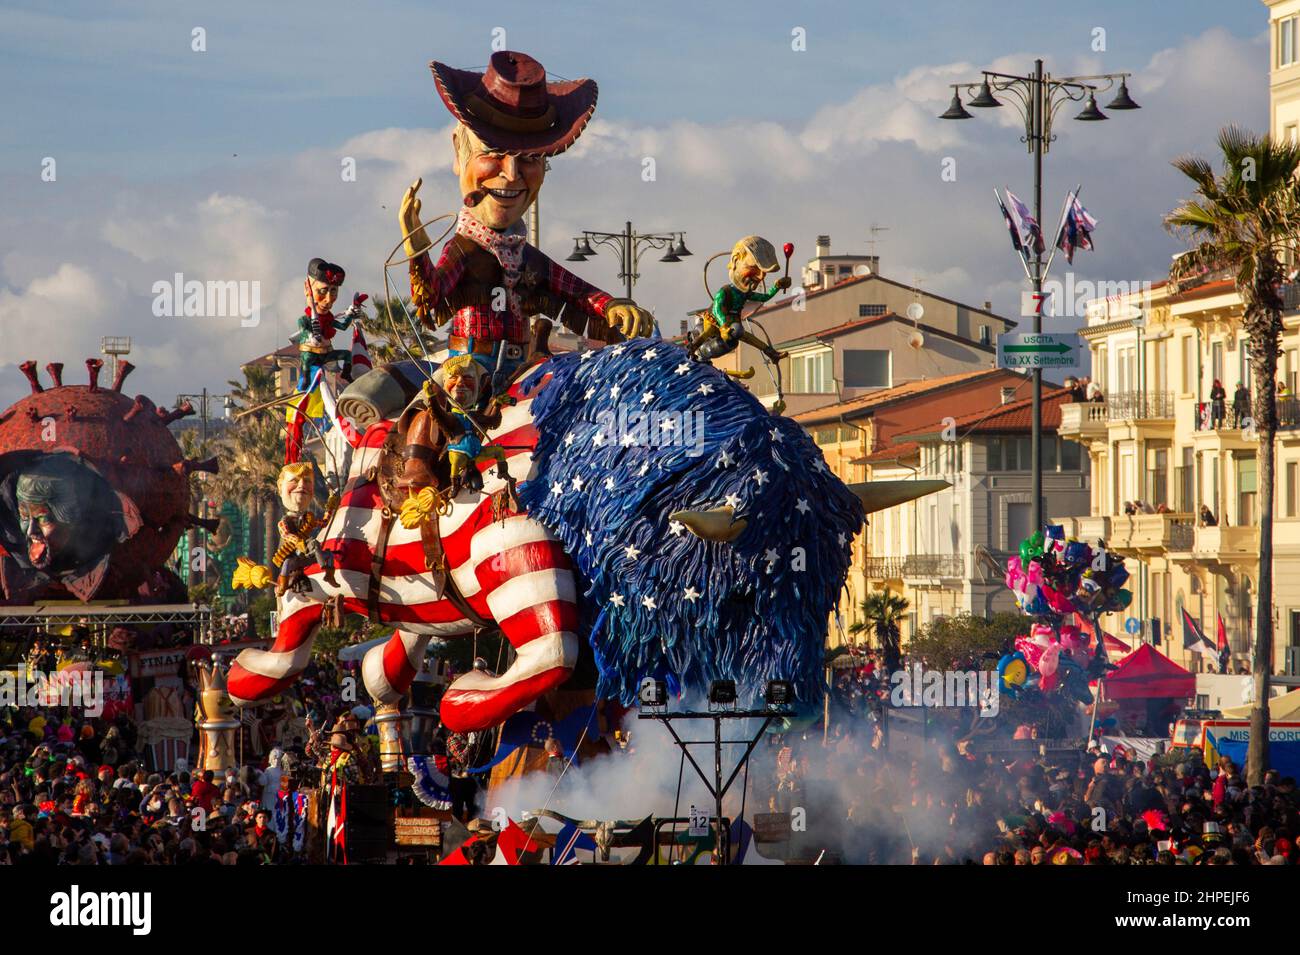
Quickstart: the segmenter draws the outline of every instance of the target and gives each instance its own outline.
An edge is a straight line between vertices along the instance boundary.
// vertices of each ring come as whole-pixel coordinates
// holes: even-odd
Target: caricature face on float
[[[306,278],[304,284],[304,290],[309,302],[316,313],[321,314],[331,313],[339,293],[339,286],[327,283],[314,278]]]
[[[453,134],[453,145],[456,158],[453,169],[459,179],[462,197],[480,193],[483,198],[470,209],[470,214],[482,224],[495,230],[502,231],[519,222],[540,191],[546,172],[546,162],[543,157],[494,151],[480,140],[467,127],[459,126]]]
[[[33,567],[44,569],[49,567],[57,554],[63,550],[70,538],[70,528],[59,520],[48,503],[22,501],[18,502],[18,516],[22,531],[26,538],[28,559]]]
[[[294,514],[303,513],[311,507],[314,499],[314,480],[310,466],[289,465],[282,469],[277,485],[280,500],[287,511]]]

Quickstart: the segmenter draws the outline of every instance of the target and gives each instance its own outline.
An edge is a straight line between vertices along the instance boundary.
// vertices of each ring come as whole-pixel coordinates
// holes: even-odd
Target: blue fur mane
[[[690,361],[682,347],[659,340],[640,339],[586,353],[559,355],[548,364],[553,380],[533,399],[532,412],[539,436],[534,456],[537,476],[519,487],[523,506],[562,540],[579,573],[584,619],[600,673],[598,695],[632,704],[642,677],[666,678],[675,693],[703,689],[716,678],[735,678],[743,701],[752,701],[769,679],[791,679],[801,700],[813,700],[820,681],[826,626],[849,567],[851,542],[865,521],[860,502],[828,468],[810,436],[792,420],[771,415],[752,395],[714,367]],[[673,534],[669,514],[681,509],[706,510],[725,504],[729,495],[749,525],[732,544],[702,541],[680,526]],[[685,436],[689,427],[696,441],[669,443],[649,437],[650,433]],[[649,411],[638,435],[636,414]]]

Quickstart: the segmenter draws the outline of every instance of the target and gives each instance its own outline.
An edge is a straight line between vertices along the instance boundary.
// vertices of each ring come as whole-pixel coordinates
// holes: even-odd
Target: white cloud
[[[97,353],[101,335],[129,334],[138,342],[139,386],[160,397],[237,377],[239,362],[284,344],[302,307],[301,281],[307,260],[318,254],[339,262],[349,271],[345,290],[383,294],[383,259],[398,240],[397,209],[404,188],[419,175],[426,219],[458,208],[448,125],[430,129],[381,128],[260,165],[226,165],[202,175],[143,183],[95,182],[71,176],[0,211],[0,230],[24,238],[5,255],[0,290],[0,333],[23,348],[6,348],[6,360],[75,361]],[[987,299],[1014,316],[1021,275],[990,194],[993,186],[1007,184],[1028,196],[1031,168],[1012,108],[982,111],[971,122],[939,122],[951,93],[947,84],[979,75],[977,66],[961,63],[920,66],[890,82],[847,92],[841,102],[809,105],[808,121],[795,128],[755,119],[708,125],[683,119],[659,127],[595,120],[574,149],[555,160],[542,195],[543,248],[561,260],[580,229],[619,230],[629,218],[640,231],[684,230],[695,256],[679,264],[661,264],[653,250],[642,257],[636,297],[656,311],[667,334],[705,295],[700,272],[705,258],[750,232],[797,244],[796,260],[810,252],[815,235],[831,233],[837,250],[865,251],[872,221],[888,226],[877,246],[884,274],[909,282],[920,274],[925,289],[977,305]],[[1258,127],[1266,121],[1267,75],[1262,43],[1210,29],[1140,63],[1129,88],[1144,108],[1104,123],[1074,124],[1064,109],[1048,161],[1044,200],[1050,226],[1064,190],[1082,181],[1085,202],[1102,222],[1097,251],[1075,259],[1079,278],[1158,279],[1175,247],[1159,220],[1186,190],[1167,162],[1182,151],[1211,152],[1218,127],[1231,120]],[[149,309],[152,284],[177,272],[193,278],[259,280],[266,313],[262,326],[243,330],[235,320],[156,320]],[[606,250],[574,271],[613,292],[621,289],[615,255]],[[0,407],[26,389],[20,375],[0,373]],[[1061,66],[1076,71],[1116,68],[1108,61],[1082,59]],[[957,182],[940,180],[940,161],[948,155],[957,161]],[[342,180],[339,163],[349,155],[358,163],[355,183]],[[1029,56],[990,63],[992,68],[1023,70]],[[655,180],[641,178],[646,156],[655,158]],[[403,287],[404,269],[392,276]]]

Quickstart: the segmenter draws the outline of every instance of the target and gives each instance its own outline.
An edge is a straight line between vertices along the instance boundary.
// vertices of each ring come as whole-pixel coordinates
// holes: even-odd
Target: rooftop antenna
[[[889,231],[889,227],[882,226],[873,221],[869,227],[870,238],[868,239],[869,255],[876,258],[876,244],[878,240],[878,234],[884,231]]]

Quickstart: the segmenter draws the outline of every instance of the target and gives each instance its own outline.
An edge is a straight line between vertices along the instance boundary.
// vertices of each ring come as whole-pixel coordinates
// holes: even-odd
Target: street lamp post
[[[965,88],[971,108],[998,108],[1004,104],[993,96],[994,92],[1010,94],[1024,122],[1025,133],[1021,138],[1034,158],[1034,217],[1042,230],[1042,160],[1055,137],[1052,128],[1057,113],[1066,102],[1086,102],[1085,108],[1074,118],[1080,121],[1099,121],[1109,119],[1097,106],[1095,93],[1109,91],[1118,80],[1119,90],[1106,109],[1127,110],[1141,108],[1130,98],[1126,81],[1132,73],[1117,73],[1056,78],[1044,72],[1042,59],[1036,59],[1033,74],[1026,76],[984,71],[981,83],[953,84],[953,100],[940,119],[968,119],[973,117],[963,106],[959,92]],[[1043,526],[1043,507],[1041,449],[1042,417],[1042,371],[1037,367],[1033,371],[1031,459],[1032,483],[1032,528],[1040,531]],[[1040,302],[1045,273],[1043,253],[1035,245],[1031,273],[1036,302]],[[1041,333],[1041,306],[1033,316],[1033,331]]]
[[[189,400],[199,401],[201,430],[199,457],[207,453],[209,412],[210,402],[219,399],[223,400],[223,407],[227,415],[233,406],[233,396],[229,394],[212,394],[205,388],[198,394],[177,394],[177,405]],[[204,563],[203,580],[207,580],[207,558],[208,532],[206,527],[202,527],[204,554]],[[208,496],[205,489],[202,502],[202,517],[206,520],[209,516]]]
[[[625,281],[626,298],[632,299],[635,282],[640,278],[639,265],[642,252],[648,248],[668,250],[658,261],[672,263],[692,254],[684,244],[684,232],[656,233],[637,233],[630,222],[625,222],[625,229],[618,233],[584,230],[581,236],[574,238],[574,250],[565,261],[579,262],[597,254],[591,243],[607,245],[618,252],[620,259],[619,278]]]

